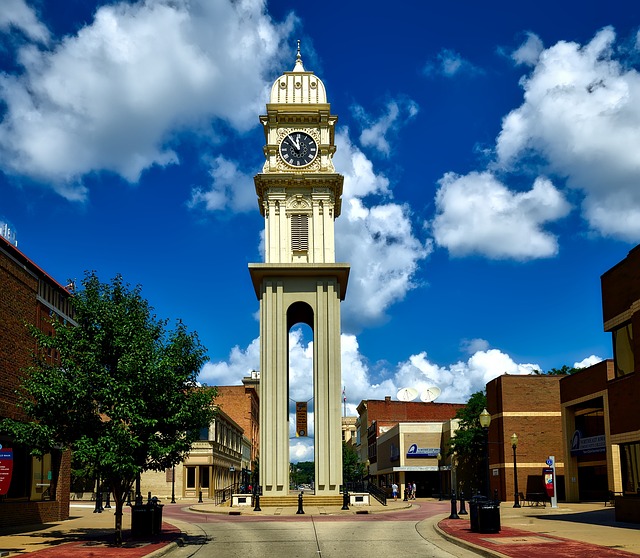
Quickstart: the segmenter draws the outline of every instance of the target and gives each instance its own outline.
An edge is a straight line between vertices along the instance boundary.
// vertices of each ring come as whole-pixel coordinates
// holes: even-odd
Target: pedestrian
[[[396,500],[397,502],[398,494],[398,485],[394,482],[392,485],[392,494],[395,502]]]
[[[407,493],[407,497],[410,501],[412,498],[412,484],[410,481],[406,486]]]
[[[416,498],[416,486],[415,481],[412,486],[411,495],[412,493],[412,499],[415,500]]]

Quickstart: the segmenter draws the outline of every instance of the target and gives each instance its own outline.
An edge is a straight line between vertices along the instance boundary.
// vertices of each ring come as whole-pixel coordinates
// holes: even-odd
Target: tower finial
[[[293,70],[294,72],[299,71],[304,72],[305,70],[303,66],[301,55],[300,46],[300,40],[297,40],[297,52],[295,65]]]

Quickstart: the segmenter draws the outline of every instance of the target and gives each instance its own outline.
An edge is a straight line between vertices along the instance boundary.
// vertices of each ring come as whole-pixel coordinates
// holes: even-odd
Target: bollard
[[[96,502],[95,507],[93,513],[102,513],[103,509],[102,504],[102,494],[99,490],[97,493],[96,491]]]
[[[349,510],[349,494],[347,488],[345,487],[343,495],[343,505],[341,509],[342,510]]]
[[[259,512],[261,511],[260,504],[260,496],[259,491],[256,490],[254,498],[255,498],[255,504],[253,512],[254,511]]]
[[[303,500],[302,493],[300,493],[298,497],[298,509],[296,513],[297,514],[303,514],[305,513],[303,509]]]
[[[455,490],[453,489],[452,488],[451,507],[451,512],[449,518],[450,519],[460,519],[457,513],[457,506]]]
[[[468,515],[468,513],[465,507],[465,504],[464,493],[462,490],[460,493],[460,508],[459,515]]]
[[[199,503],[203,503],[202,496],[202,492],[200,489],[199,494],[198,504]]]

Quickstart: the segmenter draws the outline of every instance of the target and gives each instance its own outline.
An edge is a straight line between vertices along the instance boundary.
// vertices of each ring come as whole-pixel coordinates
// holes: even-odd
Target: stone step
[[[320,495],[303,495],[303,506],[342,506],[343,498],[341,495],[328,495],[324,496]],[[260,505],[268,507],[296,507],[298,504],[298,496],[262,496],[260,499]]]

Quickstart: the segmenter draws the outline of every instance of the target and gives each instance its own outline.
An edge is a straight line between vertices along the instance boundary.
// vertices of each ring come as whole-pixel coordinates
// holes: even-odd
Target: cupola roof
[[[286,72],[275,81],[271,90],[270,103],[275,104],[323,104],[327,103],[326,91],[323,82],[312,72],[305,70],[302,60],[300,50],[300,41],[298,41],[297,55],[295,65],[292,71]]]

